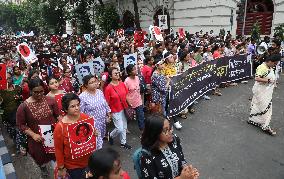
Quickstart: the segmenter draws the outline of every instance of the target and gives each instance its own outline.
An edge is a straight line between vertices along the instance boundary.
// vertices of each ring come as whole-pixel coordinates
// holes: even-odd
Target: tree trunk
[[[135,25],[137,30],[141,30],[140,24],[139,15],[138,7],[137,0],[133,0],[134,9],[135,15],[134,14],[135,18],[134,16]]]

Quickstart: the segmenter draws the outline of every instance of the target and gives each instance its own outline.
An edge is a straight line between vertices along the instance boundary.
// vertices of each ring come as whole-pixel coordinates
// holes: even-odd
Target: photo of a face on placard
[[[105,68],[105,64],[104,63],[100,57],[97,58],[92,61],[94,66],[94,70],[95,74],[99,75],[103,73]]]
[[[53,137],[54,127],[53,125],[39,125],[41,136],[43,137],[44,141],[44,146],[47,147],[54,147],[54,141]]]
[[[94,67],[93,63],[89,62],[90,63],[80,64],[75,65],[75,69],[77,74],[78,79],[81,85],[82,83],[83,85],[83,80],[82,82],[83,77],[88,75],[90,74],[94,75]]]
[[[73,134],[71,138],[71,142],[72,142],[78,145],[82,145],[89,142],[89,141],[93,135],[94,133],[94,128],[88,123],[81,123],[79,124],[73,128],[74,133]]]

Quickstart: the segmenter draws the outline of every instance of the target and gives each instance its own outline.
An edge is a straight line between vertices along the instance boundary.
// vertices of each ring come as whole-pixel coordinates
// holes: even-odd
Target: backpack
[[[142,148],[143,147],[141,147],[137,149],[134,153],[132,157],[134,164],[134,170],[135,170],[137,174],[139,179],[143,178],[142,177],[141,168],[141,158],[144,153],[148,155],[151,155],[150,151],[147,150]]]

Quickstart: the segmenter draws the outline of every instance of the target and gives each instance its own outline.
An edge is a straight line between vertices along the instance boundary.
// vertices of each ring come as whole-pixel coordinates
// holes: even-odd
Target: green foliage
[[[91,31],[91,25],[90,16],[89,12],[88,12],[90,8],[91,2],[88,2],[88,0],[81,0],[77,1],[77,6],[73,11],[72,18],[75,19],[76,19],[77,25],[78,26],[80,31],[82,34],[86,33],[90,33]]]
[[[112,29],[117,29],[120,27],[119,22],[119,16],[116,10],[115,6],[114,6],[110,4],[105,4],[104,6],[100,5],[98,5],[96,6],[95,19],[96,24],[98,25],[103,33],[110,33]]]
[[[261,29],[260,31],[260,26],[258,22],[255,22],[253,25],[251,32],[251,39],[253,39],[257,42],[261,41],[260,40],[260,33]]]
[[[0,24],[4,29],[5,31],[10,32],[14,31],[19,29],[19,26],[17,22],[17,18],[21,15],[21,7],[17,5],[9,3],[9,4],[0,3]]]
[[[276,26],[274,30],[274,36],[277,37],[282,41],[284,41],[284,24],[279,24],[281,25]]]

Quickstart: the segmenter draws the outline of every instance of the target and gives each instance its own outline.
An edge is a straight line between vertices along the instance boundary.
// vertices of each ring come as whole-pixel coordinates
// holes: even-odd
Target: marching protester
[[[125,113],[125,109],[129,107],[128,106],[132,107],[132,105],[127,99],[128,90],[124,83],[120,81],[120,72],[117,68],[113,68],[115,67],[109,69],[109,83],[104,92],[105,97],[107,102],[108,103],[111,110],[113,122],[115,126],[115,128],[109,135],[109,142],[112,146],[113,144],[113,139],[118,136],[120,137],[120,146],[125,149],[131,149],[132,147],[128,144],[127,143],[126,137],[127,125],[127,121]]]
[[[83,78],[83,85],[85,86],[86,90],[79,95],[81,101],[80,104],[80,108],[82,112],[88,115],[93,117],[95,120],[95,124],[96,128],[98,131],[97,142],[96,140],[97,149],[99,149],[103,147],[103,139],[106,133],[106,122],[110,122],[111,116],[111,111],[107,103],[103,93],[99,88],[98,90],[100,83],[98,77],[93,75],[88,75]]]
[[[92,148],[95,151],[95,140],[92,141],[91,139],[97,135],[96,128],[94,132],[90,130],[95,126],[85,125],[88,124],[83,122],[91,117],[85,114],[80,112],[80,98],[76,94],[72,93],[66,93],[62,99],[62,107],[66,115],[57,123],[53,133],[54,139],[55,155],[57,164],[56,168],[57,176],[62,177],[68,176],[72,179],[78,179],[83,178],[88,164],[88,160],[91,153],[88,153],[88,150],[82,150],[78,152],[75,152],[84,146]],[[77,125],[71,129],[76,136],[70,135],[71,131],[68,127],[73,124]],[[72,143],[78,144],[73,146]],[[78,145],[79,148],[74,148]]]
[[[198,170],[190,165],[188,165],[184,157],[184,155],[179,137],[173,134],[173,129],[168,120],[159,116],[155,116],[148,119],[145,124],[145,128],[142,135],[141,142],[142,148],[149,152],[142,154],[141,161],[141,174],[143,179],[163,178],[184,179],[197,179],[199,176]]]
[[[47,176],[48,172],[46,164],[52,160],[55,161],[54,153],[46,153],[43,143],[44,139],[39,132],[40,130],[39,125],[53,125],[57,122],[57,118],[59,115],[58,107],[54,99],[49,97],[44,96],[44,84],[42,80],[38,78],[34,78],[29,81],[29,89],[32,95],[22,103],[17,110],[16,118],[19,129],[25,133],[28,137],[27,141],[28,145],[28,152],[35,161],[40,168],[43,176]]]
[[[59,90],[59,84],[58,79],[54,78],[56,77],[51,76],[49,77],[48,77],[46,81],[50,91],[47,95],[48,96],[54,98],[57,104],[58,108],[59,111],[61,116],[60,117],[64,116],[64,111],[62,109],[62,98],[65,93],[65,91],[61,90]]]
[[[139,78],[137,75],[137,70],[135,65],[131,64],[126,67],[126,72],[128,75],[124,82],[126,87],[128,91],[127,96],[128,101],[131,105],[131,108],[135,109],[136,113],[136,116],[138,123],[139,128],[141,132],[143,131],[144,127],[144,120],[145,122],[144,115],[144,109],[140,92],[140,83]]]
[[[250,117],[248,121],[249,124],[252,124],[259,127],[265,132],[271,135],[276,135],[276,131],[275,131],[270,127],[270,123],[272,114],[272,96],[276,82],[276,76],[273,67],[275,67],[281,59],[281,58],[280,54],[272,54],[266,58],[265,62],[259,66],[256,70],[255,79],[255,83],[252,90],[253,92],[253,96],[251,104],[251,108]]]
[[[5,108],[3,120],[9,123],[12,131],[13,139],[15,136],[14,131],[17,126],[20,130],[16,136],[17,149],[24,154],[27,150],[42,170],[43,175],[46,175],[46,163],[56,158],[57,166],[55,172],[57,177],[84,178],[87,165],[90,169],[88,178],[129,178],[122,170],[118,153],[110,149],[106,149],[102,138],[107,137],[111,146],[119,136],[120,147],[129,151],[132,147],[127,139],[127,125],[136,117],[142,138],[142,148],[151,152],[143,157],[141,165],[144,178],[176,178],[181,179],[198,178],[199,174],[197,170],[185,162],[179,138],[172,134],[171,122],[175,128],[180,130],[182,126],[177,117],[187,119],[187,113],[194,113],[192,106],[200,98],[210,100],[210,90],[215,95],[222,96],[221,92],[216,88],[220,84],[237,77],[239,72],[248,77],[250,69],[240,72],[241,67],[223,68],[219,65],[223,63],[230,66],[228,59],[234,60],[236,56],[243,56],[244,66],[248,66],[245,53],[257,55],[256,43],[254,39],[238,37],[234,40],[229,33],[226,38],[222,35],[211,32],[203,35],[203,32],[192,34],[187,33],[183,36],[163,33],[163,40],[157,40],[155,35],[146,36],[137,44],[134,35],[106,35],[92,33],[89,40],[82,35],[73,34],[66,37],[56,35],[50,36],[44,35],[28,37],[0,37],[0,57],[7,70],[8,87],[0,93],[4,101],[2,106]],[[271,103],[273,88],[276,84],[273,69],[279,58],[276,54],[276,46],[279,50],[279,42],[273,40],[272,47],[267,50],[270,55],[263,64],[257,67],[254,87],[251,114],[248,123],[260,126],[267,134],[275,135],[276,133],[270,126],[272,103]],[[45,152],[43,137],[39,131],[39,125],[54,125],[58,120],[54,132],[55,154]],[[27,47],[36,53],[37,61],[33,62],[16,52],[16,46],[23,41],[27,42]],[[91,144],[93,148],[82,156],[74,157],[74,150]],[[109,134],[106,130],[107,123],[114,123],[114,128]],[[76,126],[73,138],[69,136],[70,126]],[[89,136],[92,128],[86,124],[94,125],[95,135]],[[153,119],[153,113],[160,113],[164,118],[159,117]],[[28,136],[28,147],[25,146],[25,135]],[[13,113],[17,107],[16,120]],[[144,47],[135,47],[140,43]],[[178,158],[172,158],[168,155],[175,156]],[[53,126],[49,132],[52,134]],[[75,142],[69,141],[74,138]],[[79,126],[81,122],[85,124]]]

